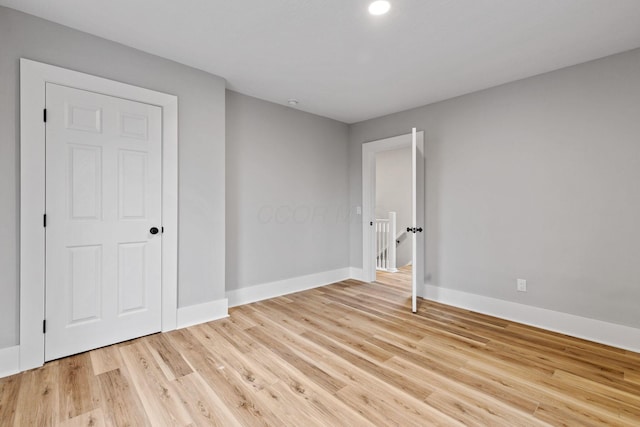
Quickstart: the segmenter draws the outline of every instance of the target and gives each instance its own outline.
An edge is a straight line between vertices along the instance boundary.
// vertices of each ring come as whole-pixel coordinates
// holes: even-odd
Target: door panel
[[[145,290],[147,286],[146,275],[146,250],[147,242],[138,242],[136,243],[123,243],[118,246],[119,263],[118,278],[119,304],[118,314],[123,314],[130,313],[137,310],[143,310],[147,308]]]
[[[65,105],[66,129],[70,129],[90,132],[101,133],[102,131],[102,112],[101,108],[96,106],[82,105],[70,102],[66,102]]]
[[[161,227],[161,108],[154,106],[48,83],[46,87],[47,120],[46,127],[46,311],[45,360],[50,360],[155,332],[161,330],[161,234],[151,235],[150,227]]]
[[[67,148],[69,153],[69,187],[68,191],[70,204],[69,211],[71,220],[98,220],[101,218],[102,186],[102,174],[101,170],[102,160],[102,152],[101,147],[95,147],[77,144],[69,144]]]
[[[79,247],[69,247],[67,254],[69,271],[68,276],[69,280],[67,292],[70,300],[69,307],[70,308],[69,315],[68,324],[76,324],[93,320],[99,320],[101,316],[102,296],[101,298],[102,276],[101,272],[102,258],[102,245],[88,245]]]
[[[146,218],[146,183],[148,182],[147,169],[147,153],[128,150],[120,150],[118,162],[119,178],[119,217],[121,220],[130,219],[139,219],[141,220]]]

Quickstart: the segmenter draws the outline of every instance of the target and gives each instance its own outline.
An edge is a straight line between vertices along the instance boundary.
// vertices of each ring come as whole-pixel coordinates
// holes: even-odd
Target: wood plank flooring
[[[157,334],[51,362],[43,367],[0,380],[0,426],[299,426],[454,426],[465,425],[492,426],[640,426],[640,354],[590,342],[427,301],[420,301],[418,314],[410,314],[409,275],[406,270],[395,274],[379,274],[377,283],[367,284],[352,280],[231,309],[230,318],[163,334]]]

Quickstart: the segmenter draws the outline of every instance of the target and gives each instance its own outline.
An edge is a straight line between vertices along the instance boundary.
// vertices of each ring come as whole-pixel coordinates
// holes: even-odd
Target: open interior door
[[[424,265],[425,261],[424,226],[423,222],[425,217],[424,212],[425,203],[424,196],[424,187],[425,183],[424,176],[424,167],[425,163],[424,150],[424,139],[423,132],[417,133],[416,128],[412,128],[412,226],[406,229],[412,236],[412,312],[417,312],[417,298],[418,286],[424,286]]]

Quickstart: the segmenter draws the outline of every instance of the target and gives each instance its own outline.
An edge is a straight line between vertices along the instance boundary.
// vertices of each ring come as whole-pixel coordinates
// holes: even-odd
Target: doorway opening
[[[397,258],[396,250],[397,238],[393,233],[398,231],[397,224],[397,211],[385,218],[376,217],[376,179],[377,159],[378,154],[408,148],[411,153],[411,161],[410,165],[411,175],[410,187],[411,201],[411,222],[405,229],[411,241],[411,308],[413,312],[417,312],[417,300],[418,292],[422,293],[424,282],[425,245],[424,230],[425,208],[425,189],[424,171],[425,167],[424,146],[424,133],[413,128],[412,133],[370,142],[363,144],[362,160],[363,204],[362,210],[363,216],[362,230],[363,242],[363,281],[372,282],[376,280],[376,267],[381,267],[390,274],[398,267],[393,265]],[[396,226],[392,224],[395,218]]]
[[[388,285],[401,284],[404,290],[411,291],[412,250],[411,236],[412,218],[412,190],[411,186],[412,174],[412,151],[410,146],[379,152],[375,155],[375,245],[376,281]],[[408,281],[400,280],[400,276],[408,276]]]

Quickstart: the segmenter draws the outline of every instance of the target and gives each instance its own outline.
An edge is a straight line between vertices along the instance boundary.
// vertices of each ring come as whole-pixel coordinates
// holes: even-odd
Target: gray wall
[[[411,262],[412,256],[411,240],[406,233],[406,228],[412,225],[411,199],[412,195],[412,170],[411,166],[412,156],[411,147],[380,152],[376,154],[376,195],[375,212],[376,218],[387,218],[390,211],[396,212],[396,232],[401,242],[396,249],[396,262],[398,267],[404,266]]]
[[[361,143],[406,133],[414,126],[424,130],[427,160],[426,187],[426,280],[435,285],[640,328],[640,273],[640,49],[624,53],[431,105],[356,124],[350,128],[350,185],[352,206],[361,205]],[[351,227],[351,266],[362,266],[360,223]],[[528,279],[528,293],[516,293],[516,278]]]
[[[216,76],[6,8],[0,7],[0,293],[0,348],[18,344],[19,197],[19,58],[23,57],[144,87],[179,96],[179,306],[186,306],[224,297],[224,256],[225,228],[224,223],[225,161],[225,81]]]
[[[348,128],[345,124],[233,92],[227,90],[227,195],[226,199],[227,219],[227,254],[226,273],[227,291],[293,277],[348,267],[349,253],[348,201],[349,197],[347,168]]]

